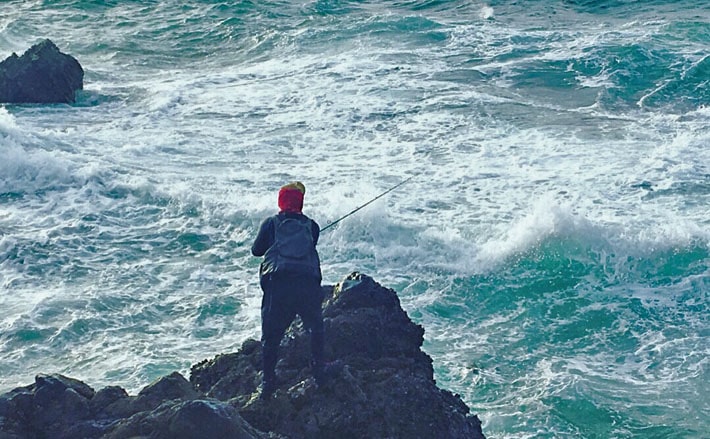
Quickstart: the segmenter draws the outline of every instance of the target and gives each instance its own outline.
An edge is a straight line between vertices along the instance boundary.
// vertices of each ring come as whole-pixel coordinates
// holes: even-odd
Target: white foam
[[[494,9],[490,6],[487,5],[480,8],[479,17],[484,20],[488,20],[494,18]]]
[[[568,204],[560,204],[553,194],[546,194],[534,202],[528,213],[517,219],[511,225],[506,225],[501,237],[492,239],[481,245],[477,258],[481,265],[489,267],[504,261],[514,255],[522,253],[539,244],[550,236],[554,236],[563,238],[598,234],[593,225],[586,219],[574,213],[572,206]]]
[[[15,119],[4,107],[0,107],[0,129],[3,131],[0,131],[4,136],[7,131],[17,132],[17,127]]]
[[[0,192],[5,193],[30,191],[39,189],[58,182],[65,180],[68,176],[64,169],[50,156],[41,152],[29,153],[20,147],[7,147],[0,154],[0,174],[4,175],[0,183]]]

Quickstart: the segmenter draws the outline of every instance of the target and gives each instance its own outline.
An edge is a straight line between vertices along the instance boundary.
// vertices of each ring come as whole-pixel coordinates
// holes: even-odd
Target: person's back
[[[313,277],[321,281],[320,262],[316,247],[319,235],[319,227],[316,222],[299,212],[280,211],[280,213],[269,218],[265,221],[252,249],[252,253],[256,256],[265,256],[260,266],[260,276],[262,277],[287,273],[307,277]]]

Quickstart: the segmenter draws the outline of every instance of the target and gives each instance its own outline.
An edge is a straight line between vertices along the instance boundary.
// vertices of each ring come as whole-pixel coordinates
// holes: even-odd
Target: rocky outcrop
[[[76,91],[82,89],[84,72],[78,61],[70,55],[62,53],[51,40],[47,39],[28,49],[23,55],[18,57],[15,53],[0,63],[0,102],[11,103],[74,103]]]
[[[39,438],[185,438],[483,438],[480,422],[458,396],[437,387],[433,377],[432,359],[421,350],[424,329],[409,319],[394,291],[381,286],[368,276],[354,273],[337,286],[325,289],[326,356],[342,364],[330,381],[320,387],[315,384],[309,368],[309,336],[298,321],[290,328],[281,346],[280,360],[277,366],[278,388],[269,400],[258,398],[258,386],[260,382],[261,346],[257,340],[247,340],[238,352],[220,355],[192,366],[190,381],[177,373],[164,377],[131,397],[121,387],[107,387],[97,392],[82,382],[58,375],[38,376],[32,385],[16,389],[0,397],[0,439]]]

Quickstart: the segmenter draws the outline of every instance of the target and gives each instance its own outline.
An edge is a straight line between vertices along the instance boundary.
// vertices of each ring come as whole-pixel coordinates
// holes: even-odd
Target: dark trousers
[[[261,279],[261,286],[264,293],[261,310],[262,322],[263,372],[263,382],[273,385],[275,381],[275,367],[277,362],[279,345],[286,331],[297,315],[301,317],[304,327],[311,333],[311,351],[314,376],[322,370],[324,362],[324,331],[322,313],[322,302],[323,298],[320,282],[317,278],[290,275],[286,276],[274,274]]]

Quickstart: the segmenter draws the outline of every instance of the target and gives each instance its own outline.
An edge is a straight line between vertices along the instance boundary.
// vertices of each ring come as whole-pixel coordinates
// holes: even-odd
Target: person
[[[322,278],[319,255],[316,249],[320,233],[320,227],[315,221],[302,213],[305,186],[300,182],[292,182],[280,188],[278,195],[279,213],[264,219],[251,249],[253,256],[263,257],[260,267],[260,285],[263,291],[261,310],[262,324],[263,372],[261,398],[268,399],[276,388],[275,368],[278,357],[278,349],[285,332],[296,316],[300,316],[305,328],[310,332],[312,373],[318,385],[322,385],[325,379],[324,344],[324,329],[322,313],[323,294],[320,286]]]

